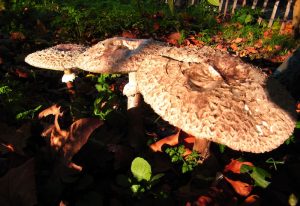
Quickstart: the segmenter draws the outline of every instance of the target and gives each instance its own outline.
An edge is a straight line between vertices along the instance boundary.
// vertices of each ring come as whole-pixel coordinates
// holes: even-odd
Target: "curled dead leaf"
[[[225,166],[224,171],[225,172],[230,172],[228,171],[235,173],[240,174],[240,170],[242,165],[244,165],[255,166],[250,162],[243,162],[233,159],[231,159],[231,162]]]
[[[250,195],[250,196],[246,198],[242,204],[239,205],[241,206],[257,206],[261,205],[260,197],[257,195]]]
[[[95,118],[84,118],[76,121],[71,125],[69,130],[68,132],[68,136],[64,145],[63,146],[64,158],[65,156],[66,161],[70,161],[72,158],[81,148],[87,141],[90,136],[94,130],[104,124],[104,122],[99,119]]]
[[[60,110],[61,107],[56,104],[53,105],[44,110],[39,113],[38,118],[40,119],[44,117],[47,117],[49,115],[61,115]]]
[[[248,196],[251,192],[253,190],[253,186],[247,183],[237,180],[233,180],[227,177],[224,178],[231,184],[231,185],[237,194],[241,195],[242,196]]]
[[[155,152],[162,152],[162,146],[165,144],[172,146],[174,146],[178,144],[179,140],[178,141],[180,132],[179,130],[177,133],[164,138],[150,145],[151,150]]]

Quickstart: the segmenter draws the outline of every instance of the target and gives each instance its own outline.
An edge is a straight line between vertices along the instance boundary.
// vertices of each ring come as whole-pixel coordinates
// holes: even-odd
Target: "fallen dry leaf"
[[[250,162],[243,162],[233,159],[231,159],[231,162],[225,166],[224,171],[224,172],[228,172],[230,171],[234,173],[240,174],[240,170],[242,165],[244,165],[255,166]]]
[[[137,38],[137,35],[130,31],[123,31],[121,36],[127,38]]]
[[[239,49],[237,44],[236,43],[232,43],[230,46],[230,47],[233,51],[237,51]]]
[[[0,206],[32,206],[37,205],[36,189],[35,176],[35,160],[32,158],[20,166],[12,169],[7,172],[4,176],[0,178]]]
[[[150,145],[151,150],[155,152],[162,152],[162,146],[165,144],[172,146],[174,146],[178,144],[179,140],[180,129],[177,133],[164,138]]]
[[[44,110],[39,113],[38,118],[48,117],[46,116],[50,115],[61,115],[60,110],[61,107],[56,104],[53,105]]]
[[[10,35],[10,39],[13,40],[17,40],[21,41],[26,39],[25,35],[21,32],[11,32]]]
[[[244,39],[239,37],[235,39],[230,42],[238,44],[244,41]]]
[[[207,206],[214,205],[213,200],[212,198],[208,196],[203,195],[201,196],[197,199],[196,204],[198,206]]]
[[[255,54],[259,52],[255,49],[257,48],[251,47],[246,47],[245,50],[246,50],[250,53],[251,53]]]
[[[178,41],[180,40],[181,36],[182,35],[178,32],[173,32],[175,33],[170,33],[172,34],[168,35],[166,41],[171,44],[174,45],[178,45]]]
[[[251,192],[253,190],[253,186],[247,183],[239,181],[240,180],[233,180],[229,178],[224,176],[224,177],[232,186],[236,193],[242,196],[248,196]]]
[[[160,26],[161,25],[157,22],[154,22],[153,27],[154,32],[155,31],[159,30]]]
[[[90,136],[94,130],[102,125],[103,125],[103,121],[97,118],[84,118],[76,121],[71,125],[69,130],[68,133],[69,134],[63,147],[64,156],[67,161],[70,161],[72,158],[81,148],[87,141]]]
[[[257,195],[251,195],[245,199],[243,203],[238,206],[260,206],[261,204],[260,197]]]
[[[19,154],[24,154],[23,148],[26,146],[27,140],[31,135],[31,123],[29,122],[26,123],[21,126],[22,127],[17,128],[9,126],[8,125],[4,123],[0,123],[0,132],[1,130],[0,137],[0,142],[1,144],[11,148],[15,152]]]

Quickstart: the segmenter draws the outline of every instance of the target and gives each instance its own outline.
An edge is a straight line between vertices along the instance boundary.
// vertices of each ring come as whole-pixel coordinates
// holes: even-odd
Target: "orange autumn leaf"
[[[298,101],[297,106],[296,112],[299,113],[300,113],[300,101],[299,103]]]
[[[253,47],[246,47],[245,50],[246,50],[250,53],[251,53],[255,54],[259,52]]]
[[[161,25],[157,22],[156,21],[153,25],[153,30],[155,31],[159,30],[160,26]]]
[[[237,194],[241,195],[242,196],[248,196],[251,192],[253,188],[253,186],[247,183],[239,181],[240,180],[233,180],[229,178],[224,176],[225,178],[231,185]]]
[[[17,40],[22,41],[26,39],[25,35],[21,32],[11,32],[10,35],[10,39],[13,40]]]
[[[235,39],[230,42],[235,43],[237,44],[243,42],[244,40],[245,39],[239,37]]]
[[[228,172],[230,171],[234,173],[240,174],[240,170],[242,165],[244,165],[255,166],[250,162],[242,162],[237,160],[231,159],[231,162],[225,166],[224,171],[224,172]]]
[[[238,45],[236,43],[232,43],[230,46],[230,47],[233,51],[237,51],[238,49]]]
[[[23,78],[28,78],[29,76],[29,72],[24,70],[25,69],[21,69],[17,68],[15,71],[15,73],[18,77]]]
[[[213,204],[214,203],[212,198],[208,196],[203,195],[199,197],[196,202],[197,206],[208,206]]]
[[[135,34],[130,31],[123,31],[121,36],[127,38],[137,38],[136,34]]]
[[[174,146],[178,144],[179,140],[178,141],[180,132],[179,130],[177,133],[164,138],[150,145],[151,150],[155,152],[162,152],[162,146],[165,144],[172,146]]]
[[[49,115],[55,115],[60,114],[60,109],[61,107],[56,104],[53,105],[44,110],[39,113],[38,118],[40,119],[44,117],[47,117]]]
[[[250,196],[246,198],[242,204],[239,206],[260,206],[261,204],[260,197],[257,195],[250,195]]]

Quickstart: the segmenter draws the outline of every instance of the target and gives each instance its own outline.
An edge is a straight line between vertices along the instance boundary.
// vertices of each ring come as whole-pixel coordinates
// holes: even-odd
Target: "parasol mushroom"
[[[295,125],[296,114],[294,109],[295,105],[294,101],[287,91],[273,78],[269,78],[257,69],[226,53],[215,51],[208,47],[199,48],[196,57],[184,62],[175,59],[185,58],[185,54],[180,56],[180,51],[172,57],[168,56],[156,55],[149,56],[147,60],[140,64],[140,68],[137,72],[138,87],[146,102],[164,119],[197,138],[194,147],[205,159],[209,154],[209,145],[211,141],[223,144],[235,150],[256,153],[261,153],[273,150],[282,144],[293,132]]]
[[[150,40],[142,39],[129,39],[120,37],[116,37],[101,41],[88,49],[78,57],[76,65],[78,68],[89,72],[105,74],[128,74],[129,82],[125,86],[123,92],[128,98],[128,105],[127,103],[128,114],[130,117],[129,126],[130,128],[129,141],[132,146],[136,148],[139,148],[143,141],[141,137],[143,133],[142,124],[140,116],[139,105],[141,101],[141,96],[138,91],[136,81],[136,71],[138,68],[138,63],[130,60],[133,60],[129,57],[134,56],[141,49],[147,44],[148,44]],[[129,61],[126,67],[121,63]]]
[[[80,54],[86,50],[86,47],[81,45],[75,44],[58,44],[58,45],[42,50],[30,54],[25,58],[25,62],[35,67],[45,69],[53,70],[64,71],[64,74],[62,78],[62,82],[65,82],[69,90],[73,87],[71,82],[74,80],[75,76],[71,69],[76,67],[75,62],[79,54]]]
[[[119,37],[115,37],[113,38],[107,39],[96,44],[88,49],[78,57],[76,64],[78,68],[89,72],[105,74],[128,74],[128,78],[129,82],[125,85],[123,93],[128,97],[128,103],[127,107],[128,109],[136,107],[139,103],[141,98],[137,90],[135,76],[138,67],[132,64],[125,66],[122,65],[122,62],[127,62],[130,56],[132,56],[145,45],[148,44],[149,40],[143,39],[130,39]]]

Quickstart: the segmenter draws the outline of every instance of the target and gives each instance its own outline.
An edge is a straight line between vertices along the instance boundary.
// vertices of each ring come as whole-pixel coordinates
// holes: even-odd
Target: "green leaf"
[[[139,192],[139,190],[141,187],[141,185],[135,184],[131,186],[131,190],[134,194]]]
[[[38,111],[42,106],[43,105],[40,105],[35,108],[30,110],[28,110],[24,112],[19,113],[16,115],[16,119],[18,120],[27,119],[32,119],[34,115],[34,113]]]
[[[160,173],[155,175],[151,178],[151,183],[153,183],[157,181],[166,174]]]
[[[300,121],[297,121],[296,126],[297,129],[300,129]]]
[[[296,206],[298,202],[298,199],[296,195],[292,193],[289,197],[288,202],[290,206]]]
[[[247,165],[242,165],[240,171],[242,173],[248,173],[255,182],[255,186],[259,186],[260,187],[265,188],[271,183],[268,181],[264,179],[269,178],[272,176],[268,173],[268,172],[261,168],[257,167],[255,167]]]
[[[218,144],[219,148],[219,151],[222,153],[224,153],[226,146],[222,144]]]
[[[133,175],[139,182],[143,180],[148,181],[146,182],[150,181],[152,173],[150,164],[144,159],[140,157],[136,157],[133,161],[131,165],[131,171]]]
[[[1,86],[0,89],[0,95],[4,94],[8,94],[8,93],[12,92],[12,89],[8,86]]]
[[[253,20],[253,16],[249,14],[248,14],[245,19],[245,23],[247,24],[252,22]]]
[[[219,6],[219,0],[207,0],[208,3],[214,6]]]

